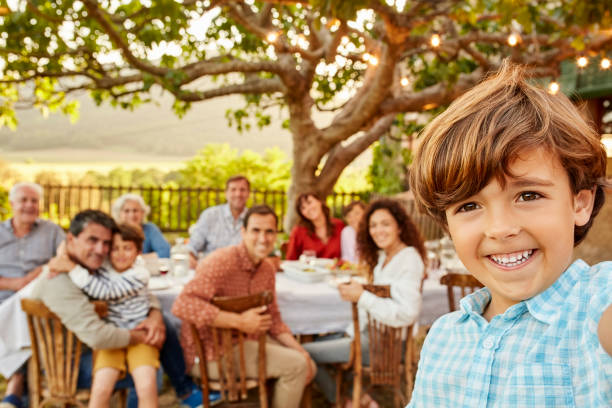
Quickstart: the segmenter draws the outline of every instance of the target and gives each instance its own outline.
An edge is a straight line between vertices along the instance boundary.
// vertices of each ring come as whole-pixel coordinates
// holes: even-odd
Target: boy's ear
[[[594,203],[595,195],[595,188],[590,190],[582,190],[574,195],[574,210],[575,226],[581,226],[587,224],[590,219],[592,212]]]

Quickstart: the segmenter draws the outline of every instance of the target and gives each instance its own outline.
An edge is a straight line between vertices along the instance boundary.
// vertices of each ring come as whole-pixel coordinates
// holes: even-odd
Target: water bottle
[[[187,276],[189,269],[189,256],[190,252],[188,248],[185,244],[183,238],[176,238],[176,243],[171,249],[170,254],[172,270],[173,275],[178,277]]]

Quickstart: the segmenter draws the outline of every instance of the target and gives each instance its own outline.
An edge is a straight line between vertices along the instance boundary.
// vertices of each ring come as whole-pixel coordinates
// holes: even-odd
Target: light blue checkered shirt
[[[490,293],[486,287],[462,299],[461,310],[445,315],[436,321],[429,332],[422,350],[413,397],[408,407],[476,407],[612,407],[612,358],[601,347],[597,334],[597,326],[602,313],[612,302],[612,262],[606,262],[590,267],[583,261],[577,260],[545,291],[527,300],[512,306],[504,313],[487,322],[481,315],[490,301]]]

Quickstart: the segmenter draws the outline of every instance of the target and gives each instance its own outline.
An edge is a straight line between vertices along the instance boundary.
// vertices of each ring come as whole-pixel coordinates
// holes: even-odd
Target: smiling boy
[[[605,262],[591,267],[581,260],[572,261],[574,247],[583,240],[604,200],[606,156],[598,136],[564,95],[551,95],[527,82],[519,68],[504,63],[499,73],[476,87],[457,100],[425,129],[411,175],[413,192],[420,206],[448,229],[460,258],[470,272],[485,285],[483,289],[461,300],[461,310],[444,316],[433,325],[423,347],[411,407],[602,407],[612,405],[612,262]]]

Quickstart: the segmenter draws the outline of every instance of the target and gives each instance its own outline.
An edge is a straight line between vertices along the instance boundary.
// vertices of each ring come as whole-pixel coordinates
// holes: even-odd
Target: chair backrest
[[[447,286],[447,294],[450,312],[457,310],[457,306],[455,302],[455,296],[454,288],[460,288],[462,298],[469,294],[484,286],[475,278],[471,274],[461,273],[456,273],[451,271],[444,275],[440,279],[440,283]]]
[[[244,345],[245,336],[242,331],[225,328],[212,327],[213,348],[219,371],[219,383],[221,392],[225,400],[232,402],[247,398],[247,384]],[[260,293],[246,296],[232,297],[216,297],[211,300],[212,304],[227,312],[240,313],[252,308],[270,304],[274,298],[270,291],[265,291]],[[265,353],[266,333],[261,333],[258,338],[258,369],[259,405],[266,408],[268,404],[265,382],[266,382]],[[208,378],[206,368],[206,356],[196,326],[190,323],[191,331],[199,360],[199,366],[201,375],[204,406],[208,408]],[[237,372],[235,367],[233,350],[234,344],[233,339],[238,339],[239,361]],[[238,371],[238,380],[235,376]]]
[[[73,333],[65,328],[58,317],[54,314],[40,300],[26,299],[21,299],[22,310],[26,313],[32,348],[32,363],[36,369],[32,372],[34,383],[29,385],[35,388],[35,395],[41,397],[41,386],[40,367],[44,368],[49,394],[42,402],[36,401],[30,401],[33,407],[42,406],[49,402],[64,404],[82,405],[76,398],[76,389],[78,372],[81,353],[81,342]]]
[[[363,373],[369,374],[370,380],[370,386],[381,385],[387,385],[393,387],[394,393],[395,406],[406,405],[408,398],[408,394],[412,388],[411,384],[412,378],[412,325],[403,327],[391,327],[375,319],[368,313],[369,360],[369,367],[363,367],[361,359],[361,339],[359,331],[358,311],[357,306],[353,303],[353,316],[355,335],[352,349],[354,350],[353,359],[354,382],[353,389],[353,401],[360,401]],[[364,285],[364,289],[382,298],[391,298],[390,285]],[[403,393],[401,385],[403,376],[405,376],[407,391]]]

